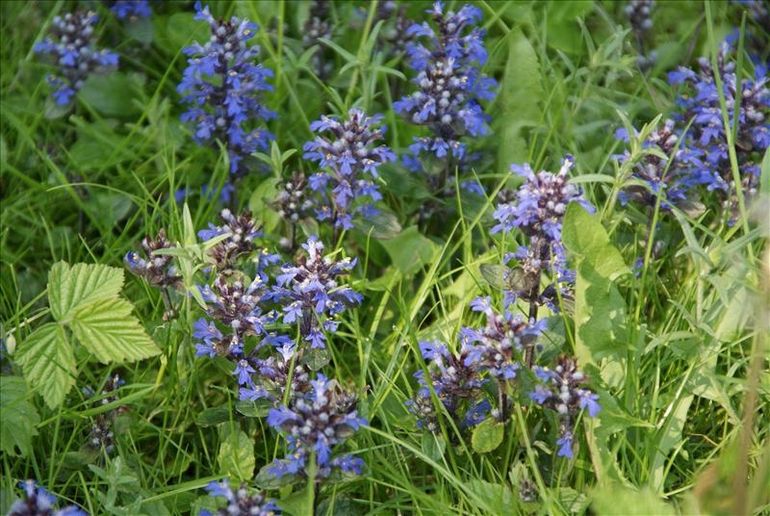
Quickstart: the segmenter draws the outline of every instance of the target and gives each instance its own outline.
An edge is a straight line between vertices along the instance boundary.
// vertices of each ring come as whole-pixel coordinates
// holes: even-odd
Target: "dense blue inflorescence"
[[[141,18],[146,18],[152,16],[152,11],[149,4],[149,0],[116,0],[110,9],[118,19],[132,21]]]
[[[36,44],[34,48],[35,52],[49,57],[58,68],[58,75],[49,77],[48,81],[54,89],[52,96],[57,105],[65,106],[71,103],[76,92],[81,89],[85,81],[92,72],[117,68],[119,55],[108,50],[97,50],[94,45],[94,27],[98,19],[97,14],[90,12],[82,12],[68,13],[62,16],[55,16],[52,21],[51,36]]]
[[[272,288],[270,298],[282,304],[282,321],[286,324],[298,324],[300,336],[314,348],[324,348],[326,339],[323,331],[336,331],[338,324],[335,317],[349,307],[359,304],[364,298],[350,287],[339,283],[340,276],[347,274],[355,267],[356,259],[345,258],[338,261],[323,255],[324,245],[316,238],[311,238],[301,246],[306,251],[306,255],[299,256],[294,264],[284,264],[276,278],[277,285]]]
[[[731,48],[724,42],[717,57],[717,69],[713,69],[708,59],[700,58],[698,70],[682,67],[669,74],[669,82],[682,87],[676,102],[681,110],[679,117],[684,124],[691,123],[684,140],[683,145],[691,157],[686,181],[690,186],[703,185],[710,191],[718,191],[733,199],[737,190],[733,177],[728,148],[728,139],[721,110],[719,80],[729,121],[728,128],[735,136],[735,148],[741,179],[741,188],[745,196],[751,196],[756,192],[760,173],[759,162],[764,152],[770,145],[770,93],[766,68],[759,66],[755,68],[755,77],[737,77],[735,62],[730,58]]]
[[[499,203],[492,215],[498,223],[491,229],[492,233],[512,231],[518,229],[529,237],[529,244],[520,246],[516,252],[506,256],[506,261],[517,259],[530,288],[513,289],[507,297],[509,302],[521,296],[533,302],[542,300],[538,290],[541,272],[552,273],[557,283],[572,283],[575,274],[567,267],[565,254],[561,239],[562,221],[569,203],[578,203],[590,212],[594,209],[583,196],[580,188],[570,183],[568,173],[574,165],[573,156],[566,156],[558,173],[542,171],[535,174],[528,164],[523,166],[513,165],[512,171],[525,178],[525,182],[520,186],[510,201]]]
[[[436,28],[431,27],[427,22],[412,25],[407,32],[409,36],[425,40],[425,43],[409,43],[406,48],[410,66],[417,74],[413,81],[418,86],[418,90],[394,103],[395,110],[409,119],[412,123],[430,128],[431,136],[416,137],[410,147],[411,154],[404,157],[405,165],[414,170],[421,170],[420,157],[424,155],[432,155],[442,160],[453,158],[456,162],[466,155],[466,145],[462,140],[464,136],[479,136],[488,133],[487,118],[479,102],[494,99],[495,81],[481,73],[480,68],[487,60],[487,52],[483,42],[484,30],[475,26],[482,18],[480,8],[465,4],[458,12],[444,10],[443,2],[436,2],[428,12],[432,17]]]
[[[530,395],[533,401],[556,412],[560,419],[560,436],[557,442],[559,447],[557,455],[572,458],[573,454],[572,450],[574,422],[576,417],[580,411],[586,410],[590,417],[596,417],[601,409],[598,400],[598,395],[587,389],[582,387],[585,381],[585,375],[577,369],[576,360],[564,356],[559,358],[557,365],[552,370],[545,367],[535,367],[534,372],[540,381]]]
[[[208,22],[211,30],[211,39],[204,44],[196,43],[183,50],[188,57],[188,64],[177,90],[184,95],[183,101],[190,108],[182,116],[183,121],[193,123],[195,128],[194,139],[200,143],[212,143],[218,139],[224,143],[228,153],[231,173],[237,176],[244,174],[248,171],[243,159],[256,151],[265,149],[273,136],[264,128],[249,128],[256,122],[263,122],[273,118],[275,114],[262,104],[262,93],[273,88],[266,82],[272,75],[272,71],[255,62],[260,49],[247,43],[253,38],[258,26],[252,22],[233,17],[228,21],[218,21],[211,14],[208,7],[203,8],[197,1],[195,19]]]
[[[44,488],[37,485],[35,481],[31,480],[27,480],[18,484],[24,491],[24,497],[14,502],[9,509],[8,516],[38,516],[42,515],[59,516],[87,516],[86,512],[75,506],[70,506],[60,509],[55,509],[56,498]]]
[[[200,512],[201,516],[212,516],[215,514],[219,516],[236,515],[270,516],[280,514],[280,510],[273,500],[266,498],[265,494],[261,492],[252,492],[245,483],[241,484],[238,488],[234,489],[230,486],[229,481],[226,479],[220,482],[211,482],[206,486],[206,490],[211,497],[222,498],[226,501],[226,506],[217,510],[214,514],[205,509]]]
[[[491,376],[500,380],[513,380],[516,376],[517,371],[521,366],[523,352],[526,346],[531,345],[535,340],[546,328],[545,320],[528,322],[523,317],[512,314],[508,309],[499,314],[492,308],[492,300],[488,297],[475,299],[470,305],[472,310],[485,314],[486,323],[484,327],[479,329],[467,327],[462,328],[460,334],[465,356],[465,366],[472,366],[481,371],[486,371]]]
[[[680,137],[674,121],[669,119],[665,121],[663,127],[653,130],[642,144],[644,150],[640,159],[633,166],[631,178],[642,182],[644,186],[632,185],[625,188],[619,194],[620,201],[624,205],[632,201],[648,207],[654,207],[659,197],[661,209],[666,210],[689,199],[689,192],[691,185],[689,180],[689,168],[694,165],[699,167],[701,163],[697,154],[686,148],[680,148]],[[615,133],[619,139],[628,142],[629,136],[624,128]],[[627,162],[631,156],[627,149],[622,155],[616,156],[621,164]]]
[[[485,383],[477,364],[468,359],[468,352],[464,349],[457,353],[452,353],[443,343],[424,341],[419,343],[420,352],[428,367],[428,378],[422,370],[415,373],[420,386],[414,398],[407,401],[407,407],[418,419],[418,427],[426,429],[434,433],[438,431],[438,415],[431,399],[431,387],[452,419],[461,421],[461,426],[470,427],[480,422],[490,410],[490,403],[483,398],[481,390]]]
[[[381,195],[374,181],[378,178],[378,169],[382,164],[395,159],[395,154],[385,145],[377,145],[383,138],[384,129],[379,126],[382,116],[378,115],[369,117],[360,109],[350,109],[347,119],[343,121],[333,117],[322,116],[320,120],[313,122],[310,127],[319,136],[304,145],[304,157],[319,164],[322,170],[309,177],[309,187],[321,195],[316,208],[316,214],[319,220],[330,220],[335,227],[349,229],[353,227],[352,216],[359,213],[365,217],[373,214],[375,210],[371,203],[381,199]]]
[[[345,473],[359,474],[363,471],[364,463],[361,458],[348,454],[334,456],[334,449],[340,445],[363,425],[367,424],[366,420],[359,416],[356,410],[356,397],[340,388],[334,380],[328,380],[323,374],[318,374],[315,380],[310,380],[310,389],[307,393],[291,398],[287,404],[270,410],[267,417],[267,423],[285,436],[289,453],[285,458],[277,460],[268,468],[269,472],[277,477],[290,476],[308,476],[310,466],[309,461],[311,455],[315,457],[315,479],[328,478],[335,470]]]

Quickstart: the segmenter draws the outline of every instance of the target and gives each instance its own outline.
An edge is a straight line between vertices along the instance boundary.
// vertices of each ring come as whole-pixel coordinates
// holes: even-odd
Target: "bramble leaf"
[[[475,427],[472,434],[471,444],[474,450],[478,453],[487,453],[493,451],[502,443],[504,436],[504,424],[494,419],[487,419]]]
[[[32,450],[32,437],[38,434],[36,427],[40,419],[35,406],[28,400],[26,383],[22,377],[14,376],[0,376],[0,450],[12,456],[17,455],[16,448],[21,456],[29,456]]]
[[[75,383],[75,379],[77,372],[74,354],[64,328],[54,323],[49,323],[40,327],[21,343],[14,357],[20,366],[29,384],[39,391],[48,406],[53,409],[59,406]]]
[[[112,298],[118,296],[124,281],[124,274],[122,269],[99,264],[76,264],[72,266],[63,261],[54,264],[49,273],[48,280],[48,291],[49,303],[53,317],[58,321],[67,323],[75,311],[81,307],[99,300]]]
[[[70,325],[73,332],[78,341],[92,353],[103,363],[115,362],[134,361],[146,358],[160,354],[160,350],[145,331],[138,320],[130,314],[133,308],[128,301],[118,298],[114,298],[83,306],[76,311]]]
[[[247,434],[237,429],[228,429],[230,425],[226,425],[223,434],[223,439],[221,443],[217,459],[220,471],[225,476],[242,481],[249,481],[253,478],[256,461],[253,448],[254,444]]]

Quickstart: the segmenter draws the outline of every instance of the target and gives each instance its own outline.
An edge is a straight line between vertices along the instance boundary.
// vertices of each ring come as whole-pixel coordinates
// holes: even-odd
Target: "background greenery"
[[[510,181],[509,164],[531,162],[533,169],[555,169],[566,152],[575,155],[577,180],[597,209],[598,218],[565,225],[565,243],[578,264],[605,264],[608,254],[619,252],[617,267],[605,270],[600,296],[585,296],[576,313],[607,323],[575,327],[570,317],[548,333],[548,348],[575,351],[599,388],[603,410],[597,422],[585,424],[574,461],[557,460],[537,418],[521,412],[507,425],[504,444],[486,455],[419,430],[402,404],[416,389],[412,374],[421,364],[416,342],[429,336],[451,340],[461,325],[475,323],[468,301],[490,290],[479,274],[480,263],[498,263],[502,255],[489,235],[492,198],[483,203],[457,199],[458,216],[439,231],[424,235],[416,230],[414,212],[431,195],[419,181],[396,164],[386,169],[382,191],[399,224],[373,236],[363,228],[345,236],[346,254],[360,256],[353,286],[366,297],[363,306],[348,315],[330,346],[332,375],[351,385],[371,426],[352,438],[368,467],[361,478],[327,486],[320,496],[319,513],[581,513],[640,513],[767,511],[770,462],[770,381],[766,358],[769,291],[761,285],[762,226],[724,224],[714,205],[696,220],[668,215],[648,226],[647,213],[614,202],[622,181],[612,156],[621,151],[613,133],[627,118],[638,127],[671,110],[673,96],[664,72],[708,53],[741,21],[741,9],[729,3],[659,2],[654,17],[655,66],[644,75],[639,71],[620,2],[482,2],[490,59],[484,70],[498,79],[501,92],[488,109],[494,131],[477,146],[486,153],[474,171],[492,191]],[[206,504],[201,487],[227,474],[249,478],[279,453],[274,436],[261,419],[238,413],[229,370],[216,362],[195,360],[190,334],[196,307],[185,303],[178,318],[165,321],[161,296],[142,281],[128,276],[123,292],[163,354],[131,365],[101,366],[78,347],[78,383],[61,408],[51,411],[29,385],[8,378],[19,373],[10,350],[50,316],[45,309],[48,271],[59,260],[120,266],[123,255],[163,227],[174,241],[183,238],[182,207],[172,200],[177,189],[186,188],[194,227],[201,230],[219,211],[218,199],[198,194],[202,185],[220,186],[228,175],[223,154],[195,145],[178,117],[182,110],[176,88],[186,61],[179,51],[193,40],[207,37],[205,25],[193,21],[191,2],[155,2],[153,20],[129,28],[118,23],[101,3],[83,1],[102,14],[100,43],[121,53],[120,71],[88,80],[73,112],[59,117],[47,99],[46,68],[31,52],[54,16],[77,6],[75,2],[1,2],[0,84],[2,88],[0,317],[4,337],[0,513],[13,501],[17,480],[31,478],[94,514],[184,513]],[[270,126],[280,150],[298,149],[312,136],[307,125],[321,114],[345,112],[354,103],[371,113],[384,112],[391,147],[402,153],[416,130],[396,116],[390,104],[409,89],[407,67],[373,40],[375,4],[334,2],[335,47],[324,53],[335,63],[333,76],[324,82],[314,76],[300,43],[307,2],[214,2],[214,12],[256,20],[264,64],[276,72],[266,103],[279,114]],[[268,239],[276,243],[286,230],[267,204],[277,176],[310,169],[298,152],[283,163],[273,163],[239,184],[238,204],[262,217]],[[115,422],[116,449],[110,456],[83,448],[94,417],[119,405],[127,407]],[[126,379],[119,404],[96,405],[79,391],[84,385],[102,386],[115,371]],[[539,500],[526,504],[518,497],[522,478],[536,483]],[[580,238],[589,232],[610,247],[591,247]],[[420,19],[425,5],[408,4],[411,19]],[[635,276],[628,268],[641,256],[644,264]]]

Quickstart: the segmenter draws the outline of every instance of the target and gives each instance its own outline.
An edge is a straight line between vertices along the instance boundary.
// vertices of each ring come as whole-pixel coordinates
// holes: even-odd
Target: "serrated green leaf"
[[[424,432],[422,436],[421,445],[422,452],[431,459],[435,461],[442,461],[446,447],[446,441],[443,436],[434,434],[430,432]]]
[[[32,453],[32,438],[38,434],[36,427],[40,420],[38,413],[34,405],[28,400],[26,383],[22,377],[12,376],[0,376],[0,450],[12,456],[17,455],[16,449],[18,448],[19,454],[25,457]]]
[[[99,264],[85,264],[81,263],[71,266],[64,261],[54,264],[49,272],[48,281],[48,292],[49,304],[53,317],[60,322],[68,322],[76,310],[85,305],[104,299],[108,299],[118,296],[124,281],[124,273],[122,269]]]
[[[53,409],[59,406],[75,383],[75,379],[77,372],[74,354],[64,328],[55,323],[48,323],[39,328],[20,344],[14,357],[17,362],[21,367],[28,384],[36,391],[40,393],[48,406]]]
[[[471,443],[474,451],[478,453],[487,453],[496,449],[502,442],[504,435],[504,424],[494,419],[487,419],[474,428],[472,435]]]
[[[221,443],[217,459],[218,465],[221,473],[226,476],[243,481],[249,481],[253,478],[255,466],[256,465],[253,447],[253,443],[247,434],[237,429],[230,429],[228,424],[223,432],[223,439]]]
[[[132,361],[143,359],[160,354],[160,350],[145,331],[138,320],[131,315],[133,307],[128,301],[119,298],[115,298],[86,305],[77,310],[70,325],[77,340],[92,353],[101,363]]]

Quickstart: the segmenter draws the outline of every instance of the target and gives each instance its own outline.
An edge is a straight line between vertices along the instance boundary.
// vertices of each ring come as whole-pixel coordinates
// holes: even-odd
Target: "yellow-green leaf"
[[[52,408],[58,407],[74,384],[77,372],[74,354],[65,332],[64,328],[55,323],[48,323],[39,328],[20,344],[14,358],[21,367],[25,377],[32,388],[40,393],[48,406]]]
[[[67,323],[77,309],[83,306],[99,300],[112,298],[118,296],[124,281],[124,274],[122,269],[99,264],[76,264],[72,266],[63,261],[54,264],[49,273],[48,284],[48,291],[49,303],[53,317],[59,321]]]
[[[160,350],[145,331],[137,319],[131,315],[133,307],[128,301],[118,298],[96,302],[82,307],[76,311],[70,325],[77,340],[92,353],[103,363],[116,362],[134,361],[146,358],[159,354]]]

